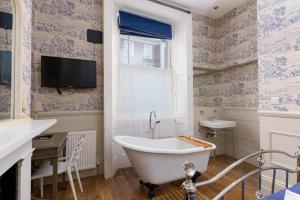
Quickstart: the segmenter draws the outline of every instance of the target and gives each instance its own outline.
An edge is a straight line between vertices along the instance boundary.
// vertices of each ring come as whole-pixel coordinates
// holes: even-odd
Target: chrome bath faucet
[[[149,122],[149,131],[150,129],[152,139],[154,139],[155,135],[155,133],[156,125],[160,123],[160,120],[157,120],[157,116],[155,111],[151,111],[150,113]],[[152,118],[153,116],[154,118]],[[152,120],[154,119],[154,121]]]

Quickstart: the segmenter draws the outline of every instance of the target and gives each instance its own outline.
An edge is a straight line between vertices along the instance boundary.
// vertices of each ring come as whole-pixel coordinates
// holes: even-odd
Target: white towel
[[[288,190],[286,190],[285,195],[285,196],[284,200],[300,200],[300,195],[295,193]]]

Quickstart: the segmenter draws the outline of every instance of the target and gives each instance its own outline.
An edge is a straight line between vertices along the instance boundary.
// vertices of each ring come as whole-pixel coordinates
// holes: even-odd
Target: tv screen
[[[12,60],[11,52],[5,51],[0,51],[0,85],[11,85],[11,70]]]
[[[96,88],[96,62],[92,61],[73,59],[56,57],[42,56],[41,61],[41,77],[42,87],[61,88]]]

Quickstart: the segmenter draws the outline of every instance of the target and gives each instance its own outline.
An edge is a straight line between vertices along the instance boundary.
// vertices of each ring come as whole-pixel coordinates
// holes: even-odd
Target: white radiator
[[[96,131],[94,130],[92,131],[84,131],[72,132],[68,132],[68,136],[66,148],[66,153],[68,157],[70,157],[72,152],[80,137],[80,135],[85,135],[86,137],[85,144],[84,142],[83,147],[78,164],[78,166],[79,170],[83,170],[96,168]]]

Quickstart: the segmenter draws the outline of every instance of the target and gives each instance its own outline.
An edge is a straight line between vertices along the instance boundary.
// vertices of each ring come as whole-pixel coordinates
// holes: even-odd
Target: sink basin
[[[214,119],[216,120],[206,120],[200,121],[200,125],[206,127],[216,129],[232,128],[236,127],[236,122],[232,121],[220,120]]]

